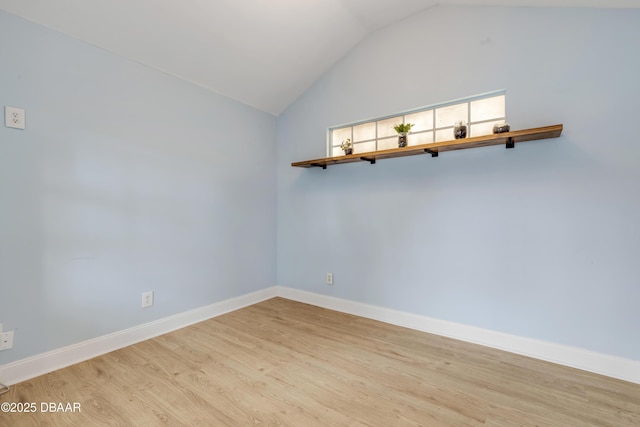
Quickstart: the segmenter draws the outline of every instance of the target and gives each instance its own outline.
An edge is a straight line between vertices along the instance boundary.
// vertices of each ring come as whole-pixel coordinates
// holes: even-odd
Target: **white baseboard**
[[[640,384],[640,362],[615,356],[603,354],[583,349],[508,334],[395,310],[290,288],[278,286],[276,291],[278,296],[285,298],[392,324],[486,346],[603,375],[635,383]]]
[[[0,382],[12,385],[101,355],[262,301],[277,296],[396,325],[482,345],[563,365],[635,383],[640,384],[640,362],[573,347],[517,336],[376,306],[285,287],[276,286],[226,300],[106,335],[0,366]]]
[[[251,305],[276,296],[276,286],[265,289],[198,308],[106,335],[54,350],[0,366],[0,379],[3,384],[12,385],[107,353],[205,320]]]

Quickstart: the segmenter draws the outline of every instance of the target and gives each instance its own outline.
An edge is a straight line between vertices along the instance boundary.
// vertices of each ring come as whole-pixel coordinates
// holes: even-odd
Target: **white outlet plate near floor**
[[[6,332],[0,333],[0,351],[2,350],[6,350],[12,348],[13,344],[13,341],[14,331],[10,331]]]
[[[141,307],[144,308],[153,306],[154,295],[153,291],[149,291],[147,292],[143,292],[142,295],[142,302]]]
[[[25,110],[20,108],[15,107],[5,106],[5,126],[9,128],[21,129],[25,129]]]

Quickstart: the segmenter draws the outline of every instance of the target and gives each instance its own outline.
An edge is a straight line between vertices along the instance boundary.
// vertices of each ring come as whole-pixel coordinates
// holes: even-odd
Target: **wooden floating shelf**
[[[515,143],[560,137],[563,128],[563,124],[488,135],[439,142],[384,150],[361,153],[296,162],[292,163],[292,167],[302,167],[306,168],[319,167],[324,169],[328,166],[337,164],[350,163],[365,161],[374,164],[380,159],[429,154],[433,157],[437,157],[439,153],[448,151],[499,145],[504,145],[508,148],[513,148]]]

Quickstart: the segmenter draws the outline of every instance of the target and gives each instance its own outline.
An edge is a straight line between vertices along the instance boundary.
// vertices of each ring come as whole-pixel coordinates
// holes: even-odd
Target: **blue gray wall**
[[[360,44],[278,119],[278,284],[494,330],[640,360],[640,309],[640,138],[637,131],[640,65],[640,10],[438,7],[377,32]],[[520,144],[513,150],[495,147],[447,153],[437,158],[426,156],[333,166],[325,170],[291,168],[290,162],[325,157],[326,128],[330,126],[370,118],[499,89],[507,90],[507,118],[514,130],[563,123],[566,128],[561,138]],[[334,272],[334,286],[324,284],[326,271]]]
[[[26,108],[27,130],[19,131],[0,126],[0,320],[6,330],[15,330],[14,349],[0,353],[1,364],[275,285],[276,275],[276,118],[182,81],[0,11],[0,104]],[[141,292],[155,290],[155,307],[140,309]]]
[[[438,7],[373,34],[334,67],[278,119],[202,89],[0,11],[0,103],[27,109],[27,130],[19,131],[0,127],[0,320],[7,330],[16,330],[14,349],[0,353],[2,364],[277,284],[514,334],[640,360],[637,326],[640,322],[640,225],[640,140],[635,129],[639,71],[640,11]],[[507,89],[507,120],[517,129],[563,123],[566,129],[560,139],[523,143],[512,150],[496,147],[448,153],[436,159],[426,156],[335,166],[325,171],[291,168],[290,162],[325,156],[326,127],[498,89]],[[155,290],[156,306],[140,310],[140,293]],[[323,284],[326,271],[336,274],[333,288]]]

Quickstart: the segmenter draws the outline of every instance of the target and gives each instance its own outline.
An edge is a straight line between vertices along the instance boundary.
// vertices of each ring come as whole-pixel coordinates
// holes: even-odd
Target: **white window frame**
[[[409,145],[427,144],[454,139],[453,130],[455,122],[461,120],[468,124],[468,137],[492,134],[492,124],[506,121],[506,90],[498,90],[451,101],[430,105],[390,115],[329,127],[327,133],[327,157],[338,157],[344,154],[340,148],[341,142],[348,137],[352,141],[354,154],[388,149],[392,137],[387,136],[379,136],[379,122],[395,118],[398,123],[406,123],[407,116],[432,110],[432,123],[430,129],[412,131],[409,136]],[[503,110],[501,115],[473,121],[472,116],[473,102],[480,100],[502,96],[503,104]],[[442,124],[436,123],[438,112],[444,112],[448,109],[459,106],[463,110],[466,103],[466,114]],[[373,137],[356,141],[354,137],[354,128],[363,125],[375,125],[375,131]],[[334,135],[341,135],[341,136],[334,141]]]

